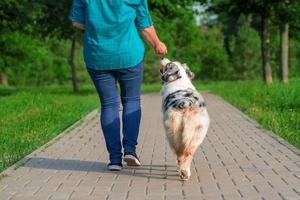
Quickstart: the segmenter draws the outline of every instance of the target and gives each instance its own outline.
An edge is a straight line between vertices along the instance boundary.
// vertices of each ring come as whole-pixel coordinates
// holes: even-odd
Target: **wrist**
[[[156,47],[160,45],[161,42],[158,38],[155,42],[154,40],[153,46]]]

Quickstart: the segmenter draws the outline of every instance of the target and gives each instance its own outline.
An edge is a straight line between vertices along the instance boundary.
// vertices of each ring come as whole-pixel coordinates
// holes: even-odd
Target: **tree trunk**
[[[224,41],[225,49],[230,59],[231,57],[232,59],[232,52],[230,46],[230,37],[229,36],[225,36]]]
[[[9,85],[7,75],[7,69],[5,65],[4,64],[4,69],[3,70],[0,74],[1,82],[4,87],[8,87]]]
[[[261,14],[262,22],[261,41],[261,47],[262,53],[263,59],[262,57],[263,63],[263,75],[264,81],[268,84],[272,83],[272,74],[270,60],[270,34],[269,30],[270,22],[270,17],[267,11]]]
[[[4,72],[2,72],[1,75],[1,82],[4,87],[8,87],[8,83],[7,74]]]
[[[289,23],[287,23],[283,22],[281,26],[280,32],[281,54],[281,79],[283,83],[287,83],[289,79],[289,68],[288,64],[289,50]]]
[[[75,63],[74,58],[75,58],[76,46],[76,33],[74,33],[72,39],[71,49],[70,56],[68,62],[69,60],[69,64],[71,68],[71,72],[72,80],[73,90],[74,92],[78,92],[79,90],[79,86],[77,76],[77,72]]]

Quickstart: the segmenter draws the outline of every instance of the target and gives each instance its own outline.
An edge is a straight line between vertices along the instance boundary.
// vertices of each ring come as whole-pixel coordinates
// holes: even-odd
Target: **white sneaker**
[[[117,164],[115,164],[109,163],[107,166],[107,168],[111,171],[121,171],[122,169],[122,164],[121,163]]]
[[[123,157],[124,163],[125,161],[127,165],[130,166],[141,166],[141,164],[139,160],[136,156],[129,154],[125,154],[124,159]]]

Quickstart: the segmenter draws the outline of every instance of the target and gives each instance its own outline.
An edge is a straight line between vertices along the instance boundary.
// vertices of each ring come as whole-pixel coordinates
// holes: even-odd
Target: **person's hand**
[[[159,41],[158,40],[157,45],[156,43],[154,47],[156,54],[161,55],[166,55],[167,53],[167,48],[165,44],[163,42]]]
[[[72,26],[81,30],[84,30],[85,29],[85,25],[82,23],[76,22],[72,22],[71,24]]]

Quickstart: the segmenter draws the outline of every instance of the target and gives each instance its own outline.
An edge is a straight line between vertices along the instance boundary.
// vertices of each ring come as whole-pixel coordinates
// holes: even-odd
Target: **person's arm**
[[[136,15],[135,23],[138,30],[142,32],[146,39],[146,40],[150,42],[154,48],[156,53],[159,54],[163,54],[163,55],[167,53],[167,49],[165,44],[160,41],[156,33],[148,8],[147,0],[141,0],[141,3],[139,7],[137,8]]]
[[[85,27],[85,5],[83,1],[81,0],[73,0],[73,2],[70,13],[69,17],[72,26],[81,30],[83,30]]]
[[[159,39],[155,30],[154,26],[153,25],[151,26],[146,28],[141,30],[141,31],[148,42],[150,42],[153,47],[154,47],[155,51],[157,54],[161,54],[163,55],[167,54],[167,48],[165,44],[159,40]]]
[[[72,26],[81,30],[84,30],[85,26],[84,24],[76,22],[71,22],[71,24]]]

